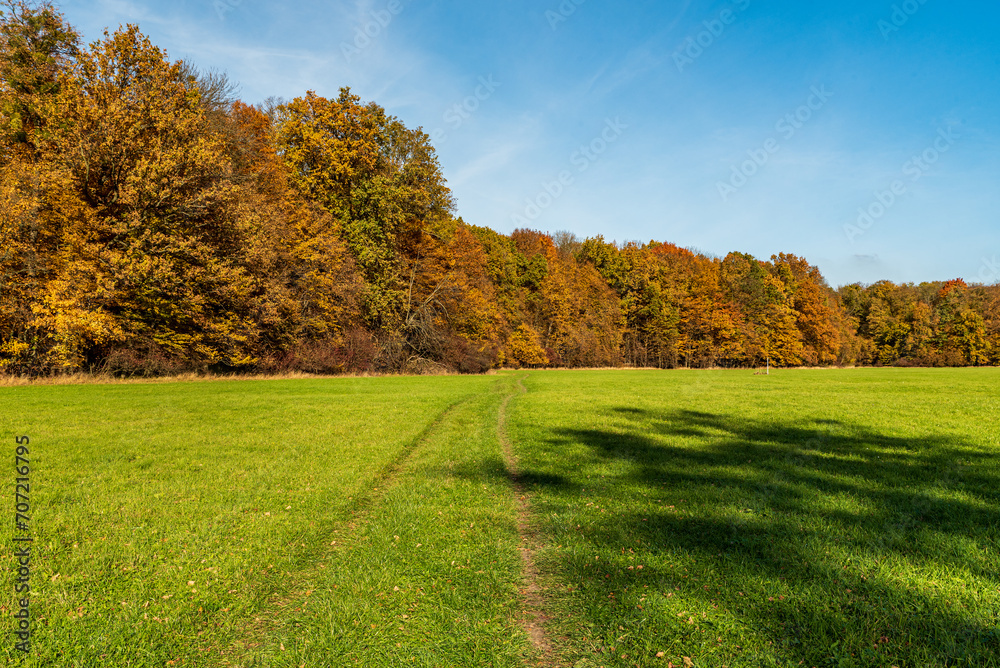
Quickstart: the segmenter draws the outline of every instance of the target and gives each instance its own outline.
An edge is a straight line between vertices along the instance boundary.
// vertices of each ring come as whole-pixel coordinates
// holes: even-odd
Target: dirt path
[[[510,401],[519,394],[525,394],[527,390],[523,383],[525,376],[517,379],[518,394],[511,394],[504,398],[499,410],[497,432],[518,504],[517,526],[521,541],[520,550],[523,562],[523,574],[525,586],[522,591],[522,606],[525,613],[522,623],[538,655],[535,665],[544,668],[554,668],[558,666],[556,655],[545,629],[548,619],[544,613],[544,603],[534,558],[535,550],[535,537],[530,523],[531,511],[526,489],[521,479],[521,473],[506,427],[507,408]]]

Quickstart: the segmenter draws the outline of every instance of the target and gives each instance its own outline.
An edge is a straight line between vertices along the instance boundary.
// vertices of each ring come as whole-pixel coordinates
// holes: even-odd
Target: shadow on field
[[[549,525],[550,531],[576,531],[587,546],[587,557],[566,557],[554,566],[565,581],[581,583],[588,610],[607,610],[616,593],[641,584],[662,592],[679,590],[709,606],[719,605],[737,620],[730,639],[752,635],[774,644],[776,654],[795,665],[802,659],[812,666],[996,665],[1000,652],[998,621],[1000,518],[1000,480],[997,457],[970,443],[946,438],[904,439],[834,420],[787,424],[693,411],[656,413],[623,406],[613,412],[629,424],[617,430],[553,430],[535,470],[524,470],[520,477],[546,514],[579,513],[584,500],[608,511],[581,513],[580,529]],[[649,559],[641,575],[629,570],[626,549]],[[674,619],[656,633],[693,633]],[[622,619],[636,615],[634,601],[614,613]],[[599,553],[606,570],[594,569],[594,555]],[[613,621],[603,616],[596,625]]]

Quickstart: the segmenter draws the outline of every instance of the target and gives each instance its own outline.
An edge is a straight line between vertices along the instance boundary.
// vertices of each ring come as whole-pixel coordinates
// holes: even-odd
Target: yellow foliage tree
[[[521,367],[536,367],[548,364],[549,360],[540,344],[538,332],[529,325],[522,323],[509,335],[500,363]]]

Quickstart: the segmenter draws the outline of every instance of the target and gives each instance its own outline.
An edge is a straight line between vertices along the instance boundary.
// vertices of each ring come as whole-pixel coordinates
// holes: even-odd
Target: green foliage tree
[[[427,249],[426,235],[446,244],[456,225],[450,214],[455,206],[444,180],[428,136],[420,130],[410,130],[374,103],[365,105],[345,87],[335,101],[310,93],[277,108],[276,142],[278,151],[290,169],[292,186],[330,213],[339,224],[343,240],[355,260],[365,282],[364,313],[370,327],[392,334],[400,333],[404,323],[408,276]]]

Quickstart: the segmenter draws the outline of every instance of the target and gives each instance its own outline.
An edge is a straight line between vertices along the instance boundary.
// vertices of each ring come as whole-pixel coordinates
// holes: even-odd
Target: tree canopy
[[[228,78],[170,59],[134,26],[123,27],[86,46],[53,5],[8,1],[0,12],[0,373],[36,375],[88,370],[147,375],[203,369],[261,371],[441,370],[480,372],[496,366],[755,366],[769,359],[776,365],[991,365],[1000,363],[1000,287],[949,283],[850,285],[834,291],[805,259],[782,253],[764,261],[736,251],[720,259],[660,242],[622,244],[522,229],[506,235],[461,220],[428,136],[344,88],[332,99],[310,91],[290,101],[252,107],[239,101]]]

